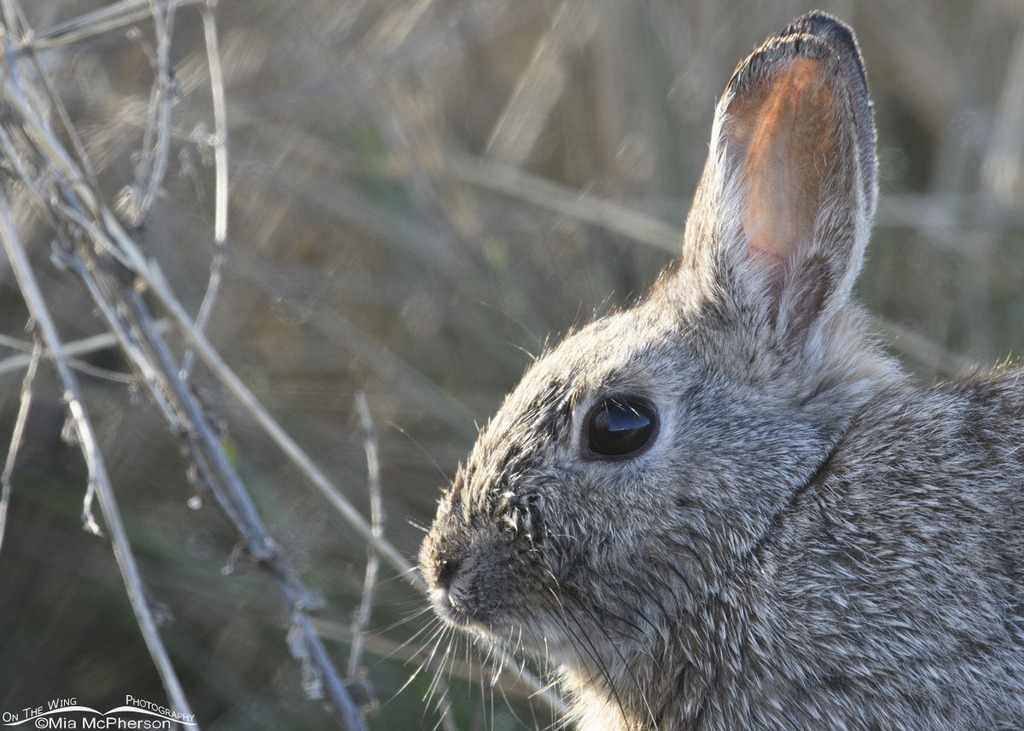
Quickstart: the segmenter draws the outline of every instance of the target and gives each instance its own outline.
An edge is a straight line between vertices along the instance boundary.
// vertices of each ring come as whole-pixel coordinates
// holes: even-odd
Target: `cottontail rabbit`
[[[444,498],[418,559],[437,613],[454,627],[537,653],[559,668],[579,726],[585,729],[1024,729],[1024,375],[1010,369],[926,387],[914,385],[877,345],[851,296],[876,204],[875,132],[865,76],[853,32],[834,17],[812,12],[769,40],[738,67],[718,105],[707,164],[688,221],[680,259],[660,279],[645,301],[578,330],[534,364],[488,425]]]

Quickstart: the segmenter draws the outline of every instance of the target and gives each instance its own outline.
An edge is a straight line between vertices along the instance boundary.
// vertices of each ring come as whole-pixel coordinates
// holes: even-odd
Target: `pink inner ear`
[[[748,186],[744,227],[751,261],[769,266],[788,260],[798,248],[811,246],[828,160],[835,154],[828,151],[834,143],[835,116],[833,91],[828,81],[824,64],[817,59],[803,57],[793,59],[771,78],[737,94],[729,106],[731,122],[730,147],[742,161],[741,169]]]

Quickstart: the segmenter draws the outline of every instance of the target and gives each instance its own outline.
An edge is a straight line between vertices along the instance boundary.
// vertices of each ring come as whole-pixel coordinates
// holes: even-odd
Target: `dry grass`
[[[370,728],[547,728],[553,715],[513,669],[494,686],[479,654],[436,657],[399,693],[432,646],[410,562],[439,492],[476,432],[547,337],[640,294],[674,252],[707,147],[712,108],[735,63],[766,35],[810,7],[794,2],[605,2],[518,0],[112,2],[3,0],[0,230],[7,255],[0,263],[0,421],[13,440],[0,508],[7,521],[0,558],[0,712],[72,696],[94,708],[118,705],[126,693],[191,708],[205,729],[360,727],[347,705],[374,707]],[[1024,7],[1016,2],[834,1],[821,4],[857,27],[876,103],[883,179],[881,209],[860,290],[898,354],[924,378],[1015,357],[1023,346],[1024,296]],[[104,538],[81,531],[84,515]]]

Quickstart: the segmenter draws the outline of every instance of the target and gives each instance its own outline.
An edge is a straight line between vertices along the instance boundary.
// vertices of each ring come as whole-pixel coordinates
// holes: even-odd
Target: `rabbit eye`
[[[586,421],[586,437],[589,454],[596,457],[616,459],[635,456],[651,443],[657,426],[655,410],[649,403],[639,398],[627,396],[617,396],[605,400],[596,406],[590,413]]]

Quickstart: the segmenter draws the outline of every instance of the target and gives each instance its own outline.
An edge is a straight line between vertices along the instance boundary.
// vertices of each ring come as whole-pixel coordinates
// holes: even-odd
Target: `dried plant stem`
[[[152,18],[151,0],[121,0],[52,27],[35,34],[32,44],[36,50],[47,50],[58,47],[78,43]],[[206,0],[172,0],[165,5],[172,8],[180,8],[202,3]]]
[[[32,397],[32,387],[42,352],[41,346],[37,340],[33,347],[28,366],[22,385],[19,410],[15,423],[10,442],[6,461],[0,481],[0,552],[2,552],[7,517],[12,489],[12,478],[18,452],[22,443],[24,430],[30,408]]]
[[[356,396],[356,405],[364,435],[364,448],[367,460],[368,480],[368,488],[370,497],[371,527],[373,534],[379,538],[383,538],[383,513],[379,464],[379,452],[376,432],[365,394],[359,391]],[[365,641],[365,634],[368,628],[373,606],[380,560],[376,551],[371,544],[368,549],[367,565],[361,601],[353,623],[353,638],[348,668],[348,675],[350,682],[356,680],[358,673]]]
[[[366,731],[366,727],[358,709],[339,677],[333,670],[333,664],[307,613],[299,610],[292,616],[292,625],[297,641],[293,644],[301,644],[300,654],[305,668],[316,668],[318,673],[317,681],[325,683],[328,697],[334,706],[335,715],[344,731]],[[286,592],[286,597],[290,603],[295,604],[298,597],[288,597]],[[330,672],[323,672],[326,667]]]
[[[64,352],[68,359],[69,364],[75,369],[87,372],[86,364],[76,360],[73,356],[79,356],[107,349],[118,344],[115,336],[109,333],[103,333],[71,342],[64,343]],[[30,365],[34,357],[32,353],[36,344],[0,334],[0,344],[14,349],[26,351],[24,355],[16,355],[0,360],[0,374],[21,370]],[[154,326],[156,332],[162,335],[170,329],[170,323],[166,320],[155,321]],[[132,382],[136,379],[129,377]]]
[[[191,710],[158,632],[155,620],[146,601],[144,586],[124,527],[113,491],[76,378],[66,360],[59,335],[19,237],[6,198],[0,193],[0,236],[13,270],[42,340],[46,344],[65,390],[64,394],[88,471],[90,490],[95,489],[111,536],[115,557],[125,582],[129,598],[144,639],[159,673],[170,702],[176,712],[192,717]]]
[[[169,56],[174,17],[174,5],[167,6],[166,0],[150,0],[150,7],[156,39],[156,79],[152,86],[149,107],[149,119],[143,139],[143,156],[137,170],[137,179],[129,194],[133,203],[126,212],[130,217],[133,225],[141,225],[153,203],[161,186],[166,172],[170,138],[170,117],[174,91],[171,77]]]
[[[215,130],[214,135],[215,193],[214,249],[206,292],[202,301],[195,323],[197,330],[204,332],[219,292],[227,251],[229,190],[228,179],[227,117],[222,64],[220,58],[216,21],[214,16],[215,0],[207,0],[201,9],[209,70]],[[194,351],[189,347],[183,358],[181,371],[183,380],[189,379],[195,360]]]

